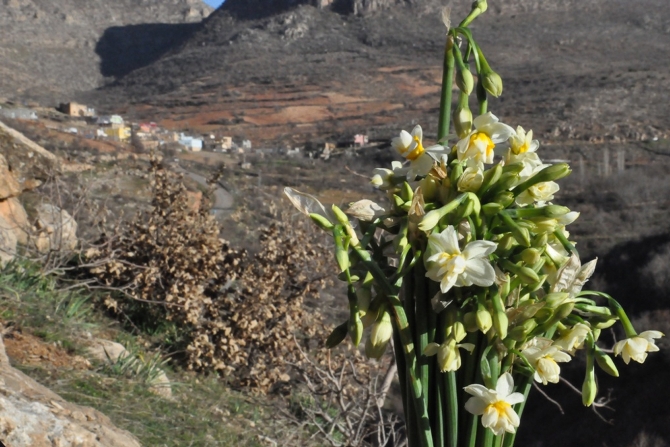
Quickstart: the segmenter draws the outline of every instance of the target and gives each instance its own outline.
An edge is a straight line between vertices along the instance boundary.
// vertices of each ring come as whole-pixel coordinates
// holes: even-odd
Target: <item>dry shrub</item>
[[[232,384],[266,390],[276,382],[289,380],[283,362],[299,359],[300,350],[312,348],[328,329],[320,320],[320,316],[306,311],[303,306],[304,298],[316,292],[324,280],[317,273],[325,256],[325,249],[314,242],[314,234],[303,227],[289,226],[280,221],[259,230],[260,250],[253,255],[235,249],[227,242],[219,238],[219,230],[206,205],[196,211],[190,206],[181,180],[154,162],[152,183],[154,196],[151,210],[137,215],[132,222],[123,222],[88,252],[89,272],[101,283],[122,292],[121,298],[109,298],[104,302],[108,308],[141,327],[160,327],[160,321],[173,321],[186,352],[185,361],[188,368],[199,371],[215,371],[230,379]]]

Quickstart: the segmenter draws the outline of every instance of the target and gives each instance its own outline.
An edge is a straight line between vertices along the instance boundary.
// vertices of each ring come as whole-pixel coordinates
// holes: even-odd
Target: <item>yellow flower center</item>
[[[505,416],[506,414],[506,410],[511,407],[511,405],[505,401],[498,401],[494,403],[489,405],[489,408],[494,408],[500,417]]]
[[[411,161],[415,160],[421,155],[425,152],[425,150],[422,145],[422,143],[418,136],[415,136],[414,139],[417,145],[415,149],[405,156],[405,158]]]
[[[490,156],[495,146],[495,145],[489,136],[485,133],[481,132],[478,132],[473,134],[470,138],[470,146],[475,145],[478,147],[485,147],[485,153],[487,157]]]

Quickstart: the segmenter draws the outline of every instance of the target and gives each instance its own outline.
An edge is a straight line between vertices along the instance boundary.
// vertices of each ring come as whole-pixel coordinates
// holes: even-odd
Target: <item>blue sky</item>
[[[203,0],[204,2],[205,3],[212,7],[216,8],[222,4],[225,0]]]

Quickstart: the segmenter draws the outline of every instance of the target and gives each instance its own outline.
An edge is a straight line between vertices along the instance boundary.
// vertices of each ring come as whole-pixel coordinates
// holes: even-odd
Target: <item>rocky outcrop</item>
[[[68,212],[54,205],[44,203],[36,207],[36,217],[33,240],[35,247],[39,253],[47,253],[51,251],[71,251],[76,248],[78,239],[76,235],[78,224]]]
[[[70,403],[11,366],[0,338],[0,438],[6,445],[14,447],[50,447],[54,446],[69,447],[139,447],[140,443],[133,435],[114,426],[106,416],[96,410]]]

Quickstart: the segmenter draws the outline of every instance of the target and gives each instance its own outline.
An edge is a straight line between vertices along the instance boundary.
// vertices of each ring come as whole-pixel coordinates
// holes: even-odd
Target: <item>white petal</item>
[[[423,353],[427,356],[431,356],[436,355],[440,347],[440,345],[436,343],[429,343],[425,348]]]
[[[497,144],[502,143],[508,140],[510,136],[514,135],[514,130],[509,126],[505,124],[501,123],[493,123],[483,128],[482,131],[486,132],[490,137],[493,143]]]
[[[473,121],[473,124],[476,129],[481,129],[482,127],[496,123],[499,121],[497,117],[490,112],[476,117]]]
[[[522,393],[514,392],[505,398],[505,401],[511,405],[514,405],[522,402],[526,399]]]
[[[467,245],[463,251],[463,254],[466,259],[467,260],[478,257],[482,258],[492,253],[496,250],[497,244],[491,241],[485,241],[479,240],[471,242]]]
[[[520,421],[519,417],[513,408],[507,408],[505,412],[507,418],[512,427],[513,427],[518,427],[520,423]],[[512,433],[514,432],[512,428]]]
[[[505,397],[509,396],[512,391],[514,386],[514,382],[512,377],[510,373],[504,373],[498,380],[496,387],[496,390],[499,396],[504,399]]]
[[[463,388],[466,393],[467,393],[479,398],[481,398],[489,402],[489,399],[487,398],[491,393],[488,388],[480,384],[473,384]]]
[[[475,258],[467,261],[465,272],[467,275],[467,280],[479,286],[486,287],[492,285],[495,280],[495,271],[488,261],[480,258]]]
[[[483,414],[485,410],[488,405],[488,403],[477,397],[472,397],[467,401],[465,405],[465,409],[469,412],[475,415],[479,415]]]
[[[444,252],[451,254],[461,254],[460,249],[458,243],[458,235],[456,230],[453,226],[449,225],[439,234],[440,240],[444,249]]]
[[[412,131],[411,134],[412,137],[418,137],[419,141],[422,141],[422,135],[423,137],[422,129],[420,125],[416,125]]]
[[[424,152],[424,153],[417,158],[417,159],[410,162],[410,166],[407,175],[407,180],[414,180],[415,177],[420,176],[424,176],[428,174],[432,168],[435,162],[431,156]]]
[[[639,334],[639,337],[641,337],[649,341],[649,342],[653,342],[652,339],[660,338],[664,336],[662,332],[654,330],[648,330],[650,331],[645,331]]]

